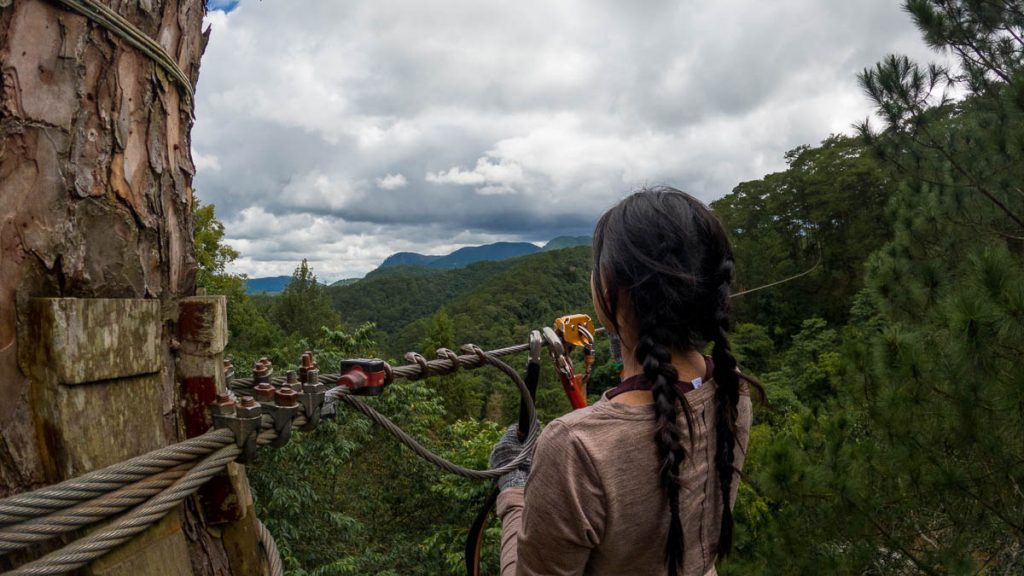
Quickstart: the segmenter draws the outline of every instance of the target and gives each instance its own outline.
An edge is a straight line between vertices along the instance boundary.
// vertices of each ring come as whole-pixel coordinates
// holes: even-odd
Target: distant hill
[[[426,255],[410,252],[402,252],[394,254],[385,259],[379,268],[386,268],[394,266],[422,266],[438,269],[458,269],[478,261],[497,261],[535,253],[541,251],[535,244],[524,242],[500,242],[486,245],[461,248],[447,255]]]
[[[396,266],[427,266],[431,263],[443,257],[436,255],[427,255],[411,252],[398,252],[387,257],[379,267],[382,268]]]
[[[542,249],[544,251],[556,250],[580,246],[590,246],[592,243],[592,236],[559,236],[546,243]]]
[[[277,294],[283,292],[285,288],[291,280],[293,276],[287,276],[264,277],[256,278],[249,278],[244,281],[245,290],[247,295],[262,294]],[[359,279],[345,279],[338,282],[353,282]]]
[[[589,246],[537,253],[518,258],[495,261],[475,262],[463,268],[444,270],[418,266],[397,266],[378,269],[356,284],[329,288],[333,303],[348,327],[368,321],[375,322],[380,332],[378,341],[395,354],[417,347],[427,328],[427,321],[443,306],[455,320],[458,342],[473,341],[483,346],[521,339],[533,328],[549,324],[556,316],[571,312],[590,310],[589,272],[591,263]]]
[[[292,276],[282,276],[255,278],[249,278],[244,281],[245,290],[248,295],[262,293],[281,293],[291,280]]]
[[[461,269],[478,262],[496,262],[543,252],[582,246],[590,246],[592,239],[588,236],[559,236],[546,243],[543,248],[527,242],[500,242],[479,246],[464,247],[446,255],[426,255],[413,252],[398,252],[387,257],[379,267],[366,275],[365,279],[397,276],[403,278],[428,275],[434,272]],[[245,281],[246,294],[276,294],[282,292],[291,279],[291,275],[274,277],[252,278]],[[351,285],[362,279],[356,278],[345,278],[328,285],[335,288]]]

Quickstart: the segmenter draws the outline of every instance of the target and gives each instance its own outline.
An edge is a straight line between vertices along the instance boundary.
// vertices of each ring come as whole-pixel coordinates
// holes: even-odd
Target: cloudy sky
[[[670,184],[711,202],[740,183],[782,168],[784,151],[844,131],[871,111],[855,80],[856,73],[894,51],[922,59],[933,58],[897,0],[517,0],[407,0],[212,0],[207,21],[213,32],[201,66],[193,140],[197,193],[202,201],[215,203],[230,242],[242,255],[233,268],[254,277],[290,274],[300,259],[307,257],[322,280],[361,276],[397,250],[444,254],[458,247],[502,240],[542,242],[560,234],[589,234],[598,214],[632,189],[647,184]]]

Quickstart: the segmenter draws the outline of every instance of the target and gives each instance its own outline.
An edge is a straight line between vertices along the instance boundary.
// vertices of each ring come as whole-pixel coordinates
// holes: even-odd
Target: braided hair
[[[671,516],[665,555],[669,575],[675,576],[684,563],[684,536],[679,508],[680,468],[687,455],[678,421],[681,413],[693,440],[692,410],[686,398],[676,390],[677,371],[672,364],[672,350],[700,350],[712,342],[713,377],[717,386],[715,397],[717,415],[716,430],[715,466],[722,494],[722,520],[717,551],[720,557],[728,554],[732,541],[731,496],[739,394],[739,377],[729,343],[729,297],[734,268],[732,251],[723,226],[704,204],[687,194],[668,187],[639,190],[602,215],[595,228],[593,243],[595,297],[600,310],[618,332],[619,297],[628,299],[624,313],[636,335],[633,356],[652,385],[656,422],[655,443],[659,460],[659,483],[669,502]]]

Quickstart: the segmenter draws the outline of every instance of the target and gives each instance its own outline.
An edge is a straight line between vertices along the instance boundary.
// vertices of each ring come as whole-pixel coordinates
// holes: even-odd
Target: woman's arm
[[[517,541],[521,526],[524,492],[523,488],[508,488],[500,493],[498,497],[496,511],[502,522],[502,531],[500,553],[500,576],[515,576],[517,563]]]
[[[546,427],[538,442],[531,472],[525,490],[510,489],[503,491],[498,500],[498,511],[503,523],[502,544],[502,576],[519,575],[550,575],[557,576],[582,574],[592,549],[599,544],[603,533],[605,503],[600,481],[587,452],[570,427],[557,420]]]

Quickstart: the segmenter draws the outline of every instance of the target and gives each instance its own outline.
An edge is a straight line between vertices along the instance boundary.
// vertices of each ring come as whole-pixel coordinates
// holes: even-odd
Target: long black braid
[[[717,413],[716,424],[716,443],[715,462],[721,488],[723,504],[721,525],[717,551],[719,557],[725,557],[731,551],[733,528],[731,497],[734,472],[734,455],[736,435],[735,425],[738,414],[737,406],[739,401],[739,378],[736,361],[731,352],[728,334],[730,328],[729,311],[730,288],[734,267],[731,258],[722,262],[718,273],[719,286],[717,292],[718,298],[712,336],[713,345],[712,356],[714,367],[713,376],[717,386],[715,396]]]
[[[667,495],[670,508],[670,527],[665,552],[670,576],[675,576],[677,566],[682,566],[684,546],[685,542],[679,508],[680,468],[687,454],[682,444],[682,433],[678,426],[678,414],[677,405],[681,403],[691,438],[693,438],[692,412],[686,398],[679,394],[675,384],[678,379],[678,372],[671,362],[671,351],[660,343],[663,339],[654,334],[648,334],[641,337],[635,350],[635,356],[641,360],[645,376],[652,384],[656,421],[655,441],[660,462],[659,473],[660,485]]]
[[[680,468],[687,455],[678,421],[680,413],[685,417],[691,441],[694,437],[691,407],[675,386],[679,375],[672,362],[672,350],[699,350],[712,341],[717,414],[715,461],[723,497],[723,511],[718,550],[720,556],[728,553],[732,539],[731,496],[739,383],[728,341],[730,284],[733,274],[733,257],[724,229],[707,207],[689,195],[668,187],[635,193],[602,215],[594,234],[594,285],[599,308],[617,332],[620,291],[627,299],[630,323],[638,332],[633,354],[652,386],[656,419],[655,443],[659,462],[659,482],[668,500],[671,515],[665,555],[669,575],[675,576],[684,563],[684,535],[680,513]]]

